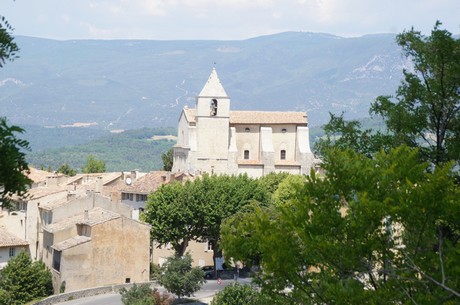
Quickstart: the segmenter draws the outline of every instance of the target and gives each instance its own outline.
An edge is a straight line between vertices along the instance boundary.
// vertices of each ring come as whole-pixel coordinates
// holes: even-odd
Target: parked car
[[[212,279],[214,276],[214,266],[203,266],[202,269],[203,270],[205,274],[205,278],[208,279]]]

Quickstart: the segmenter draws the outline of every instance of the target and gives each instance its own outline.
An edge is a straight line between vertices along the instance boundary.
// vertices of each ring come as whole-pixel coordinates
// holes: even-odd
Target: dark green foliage
[[[97,158],[105,161],[107,171],[119,171],[136,169],[147,172],[153,170],[160,170],[162,166],[161,154],[168,150],[174,145],[174,141],[165,139],[157,140],[152,140],[152,136],[157,135],[163,135],[169,132],[175,134],[175,130],[171,128],[159,128],[157,129],[149,129],[131,130],[116,134],[99,137],[101,133],[97,132],[93,134],[87,129],[75,131],[78,135],[78,142],[83,143],[77,146],[73,146],[65,140],[66,147],[47,149],[43,146],[41,151],[33,152],[27,155],[27,159],[30,164],[37,167],[42,164],[56,168],[62,164],[66,163],[73,168],[83,168],[87,157],[90,153]],[[49,132],[65,139],[71,138],[69,134],[62,132],[63,128],[55,130],[54,128]],[[37,137],[42,137],[47,135],[43,130],[34,132],[34,134],[38,133]],[[57,146],[60,143],[54,143],[53,146]]]
[[[204,277],[204,273],[202,269],[198,267],[191,267],[192,261],[190,254],[181,257],[177,256],[169,257],[166,262],[161,268],[161,275],[159,278],[159,283],[167,289],[171,293],[176,294],[180,300],[184,296],[190,296],[195,292],[199,290],[205,281]]]
[[[37,298],[49,296],[53,293],[52,278],[51,272],[49,270],[44,264],[43,262],[32,262],[28,254],[21,252],[14,258],[9,261],[6,267],[0,270],[0,304],[19,305],[26,303]]]
[[[205,176],[184,184],[176,183],[164,185],[149,196],[143,216],[143,220],[152,225],[151,238],[161,245],[169,243],[174,247],[177,255],[182,256],[185,252],[189,240],[204,241],[209,240],[213,241],[214,257],[220,256],[219,246],[220,234],[220,226],[224,219],[234,214],[244,207],[252,202],[268,202],[268,195],[265,189],[259,186],[257,180],[252,179],[245,175],[235,176]]]
[[[133,286],[129,289],[124,288],[120,289],[120,293],[122,296],[122,301],[124,305],[169,305],[173,299],[166,293],[161,293],[155,289],[152,290],[148,284],[140,284],[142,285],[133,284]]]
[[[94,155],[90,155],[87,157],[87,161],[85,165],[82,169],[82,172],[85,173],[102,173],[106,171],[106,169],[105,162],[102,160],[96,159]]]
[[[274,304],[278,304],[272,299],[266,298],[259,292],[249,285],[243,285],[236,283],[231,285],[224,288],[225,289],[216,294],[211,303],[211,305],[257,305]]]
[[[75,176],[77,173],[76,169],[71,168],[67,163],[65,163],[61,165],[57,170],[58,173],[61,173],[68,176]]]
[[[124,305],[156,305],[152,290],[148,284],[144,284],[140,285],[134,284],[129,290],[125,288],[120,289],[120,293],[122,296],[122,301]]]
[[[23,129],[17,126],[8,126],[6,118],[0,118],[0,154],[1,158],[0,163],[0,201],[3,205],[3,208],[7,208],[11,207],[9,197],[14,194],[22,195],[27,191],[27,187],[32,181],[25,175],[29,168],[25,158],[25,150],[29,150],[29,142],[16,138],[16,133],[24,133]]]
[[[351,150],[331,149],[323,165],[326,171],[325,177],[310,176],[302,188],[296,187],[289,200],[268,207],[256,206],[251,210],[243,211],[228,219],[222,228],[222,241],[223,249],[227,255],[239,260],[250,261],[255,253],[259,254],[263,272],[254,280],[261,285],[263,294],[284,298],[287,304],[450,304],[456,304],[460,299],[460,225],[460,190],[455,181],[450,165],[432,169],[430,163],[420,163],[418,151],[403,147],[374,154],[371,158]]]
[[[444,163],[450,160],[460,161],[460,39],[452,37],[450,32],[440,29],[441,23],[437,22],[430,36],[424,36],[418,31],[412,30],[397,35],[397,42],[402,48],[406,56],[411,59],[414,64],[414,71],[404,70],[404,79],[396,93],[396,97],[380,96],[374,103],[371,109],[373,113],[380,115],[385,119],[388,130],[393,134],[395,145],[403,144],[413,147],[418,147],[424,159],[436,164]]]
[[[316,153],[323,156],[327,155],[327,150],[333,147],[344,149],[350,148],[360,153],[370,156],[374,153],[382,149],[386,151],[392,147],[393,142],[391,136],[379,130],[376,130],[371,128],[363,129],[360,121],[356,120],[346,121],[343,116],[343,112],[341,115],[335,115],[330,112],[330,119],[328,123],[323,126],[324,136],[319,139],[315,142],[315,149]]]
[[[13,29],[4,16],[0,16],[0,69],[4,65],[7,60],[12,61],[18,57],[16,53],[20,50],[17,45],[14,41],[14,37],[10,33]]]
[[[172,148],[170,148],[167,152],[162,154],[163,168],[163,170],[167,171],[171,171],[172,170],[174,154],[174,149]]]

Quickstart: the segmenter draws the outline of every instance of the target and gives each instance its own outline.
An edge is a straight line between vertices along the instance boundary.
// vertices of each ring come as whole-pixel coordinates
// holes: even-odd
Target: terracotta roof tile
[[[130,185],[126,185],[120,188],[120,192],[131,193],[144,194],[148,194],[154,191],[163,184],[168,183],[169,181],[169,177],[170,173],[166,171],[153,171],[140,178],[135,181]]]
[[[272,111],[274,112],[266,111],[230,111],[230,124],[244,124],[248,125],[255,124],[259,125],[266,124],[286,124],[307,125],[307,116],[306,112],[282,112]],[[188,122],[195,122],[195,116],[196,110],[194,109],[184,108],[184,112]]]
[[[82,213],[66,218],[54,223],[46,225],[44,229],[49,232],[52,233],[66,229],[71,227],[77,224],[85,224],[91,226],[97,225],[111,220],[116,219],[122,217],[118,214],[104,209],[97,207],[88,211],[88,218],[86,221],[84,213]]]
[[[68,249],[87,242],[91,241],[91,238],[86,236],[77,236],[73,237],[55,244],[51,247],[58,251],[60,251]]]
[[[29,243],[27,241],[23,240],[20,238],[7,231],[5,227],[0,227],[0,247],[4,247],[23,246],[27,246]]]
[[[57,175],[53,173],[47,171],[41,170],[31,167],[30,166],[30,171],[27,175],[34,183],[45,181],[47,177],[52,176],[62,176],[62,174],[59,174]]]

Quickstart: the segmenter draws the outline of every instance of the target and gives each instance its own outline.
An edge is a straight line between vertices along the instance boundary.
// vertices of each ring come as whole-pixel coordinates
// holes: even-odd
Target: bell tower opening
[[[210,105],[210,114],[211,116],[215,116],[217,115],[217,111],[218,103],[217,99],[212,99]]]

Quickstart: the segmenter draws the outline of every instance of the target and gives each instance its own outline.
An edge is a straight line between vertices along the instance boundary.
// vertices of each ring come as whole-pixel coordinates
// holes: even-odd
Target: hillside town
[[[147,128],[140,131],[117,129],[117,121],[128,121],[145,108],[134,106],[112,121],[101,120],[112,131],[131,134],[132,140],[118,138],[147,159],[160,156],[164,167],[151,166],[151,171],[132,168],[130,160],[138,158],[122,149],[117,151],[125,156],[122,170],[106,171],[105,162],[90,153],[103,150],[115,155],[115,149],[102,149],[90,141],[86,164],[78,170],[65,163],[56,170],[33,167],[25,157],[32,146],[23,136],[26,129],[0,115],[0,305],[102,304],[119,305],[221,305],[438,304],[460,304],[460,39],[436,21],[429,36],[412,28],[394,36],[399,54],[407,65],[397,66],[395,75],[403,74],[396,92],[382,92],[368,103],[370,117],[359,120],[342,113],[329,113],[329,120],[310,144],[311,121],[304,107],[278,107],[276,112],[259,100],[260,109],[253,110],[232,100],[229,93],[241,90],[248,68],[232,56],[237,53],[257,63],[263,77],[276,77],[266,68],[273,58],[229,46],[211,51],[227,59],[226,66],[240,66],[232,86],[224,86],[214,65],[207,80],[203,79],[192,104],[179,103],[190,91],[176,85],[184,93],[170,105],[151,101],[137,86],[124,87],[104,74],[79,82],[101,95],[106,84],[117,95],[124,91],[136,92],[138,105],[177,109],[177,126],[155,133]],[[307,65],[285,61],[277,71],[279,78],[261,89],[265,98],[288,82],[303,89],[303,73],[317,62],[309,59]],[[177,68],[187,50],[177,49],[176,41],[169,41],[174,51],[162,50],[160,55],[149,49],[140,61],[128,51],[135,83],[144,77],[135,67],[155,58],[161,62],[165,56],[174,56]],[[0,15],[0,67],[17,58],[18,47],[10,33],[14,28]],[[336,67],[319,73],[329,80],[343,83],[350,96],[364,95],[358,86],[350,86]],[[97,100],[89,99],[85,107],[57,99],[61,113],[72,114],[71,107],[90,114]],[[334,60],[354,62],[344,49],[335,50],[326,42]],[[107,50],[120,42],[127,50],[144,47],[131,40],[105,44]],[[49,74],[58,82],[62,74],[71,73],[60,65],[59,74],[35,67],[41,75]],[[328,99],[332,87],[313,82],[316,92]],[[21,91],[23,83],[7,78],[0,86],[11,86],[8,90]],[[273,48],[273,40],[248,39],[249,44],[264,41],[259,50]],[[127,1],[119,1],[120,7],[100,6],[121,15]],[[382,71],[382,67],[366,65],[351,72]],[[155,16],[163,15],[173,2],[166,1],[159,12],[154,4]],[[18,110],[13,94],[0,100]],[[295,58],[309,56],[288,51],[276,55]],[[72,91],[68,95],[78,96],[78,80],[72,78]],[[45,96],[52,85],[38,86]],[[80,122],[73,122],[64,128],[80,128]],[[301,43],[307,51],[313,40],[306,40]],[[103,59],[99,58],[85,63],[91,67]],[[305,1],[296,1],[295,9],[307,5]],[[384,56],[373,56],[368,63],[381,60]],[[320,34],[328,41],[342,39]],[[65,41],[71,53],[74,41]],[[371,73],[359,80],[362,87]],[[210,61],[204,53],[197,52],[203,60]],[[136,146],[131,143],[146,143],[152,146]],[[70,23],[72,19],[65,15],[60,18]],[[91,27],[91,32],[108,33]],[[90,10],[99,7],[91,1]],[[148,120],[161,122],[158,116]],[[162,138],[159,145],[153,136]]]
[[[79,174],[72,177],[31,168],[28,176],[33,182],[25,196],[13,198],[15,205],[11,210],[2,210],[0,216],[1,236],[0,247],[1,251],[0,262],[3,267],[22,250],[28,252],[33,260],[43,261],[52,272],[54,292],[59,293],[65,287],[66,292],[101,286],[150,281],[150,263],[161,265],[174,253],[170,247],[157,248],[150,237],[151,226],[141,221],[139,217],[144,210],[148,196],[167,183],[191,181],[203,175],[236,175],[245,174],[256,179],[271,173],[283,172],[300,175],[308,174],[317,165],[310,147],[307,114],[302,112],[231,111],[230,100],[214,68],[197,98],[195,109],[183,108],[178,125],[178,140],[175,146],[172,171],[155,171],[144,173],[134,170],[128,172]],[[214,265],[212,249],[207,242],[191,242],[186,249],[192,254],[193,264],[201,267]]]

